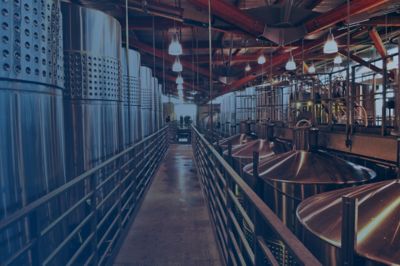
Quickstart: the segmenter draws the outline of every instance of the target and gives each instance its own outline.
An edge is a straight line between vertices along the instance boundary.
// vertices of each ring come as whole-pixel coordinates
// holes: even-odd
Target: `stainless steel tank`
[[[141,66],[140,69],[140,79],[141,101],[141,112],[142,130],[142,134],[143,138],[148,136],[149,134],[150,136],[151,128],[151,106],[152,100],[151,102],[152,82],[152,71],[151,69],[147,67]]]
[[[151,133],[154,133],[157,129],[157,124],[158,120],[157,115],[157,98],[158,82],[158,78],[154,77],[152,77],[152,83],[151,102],[151,125]]]
[[[66,182],[64,140],[64,128],[62,95],[64,86],[62,43],[62,28],[59,1],[49,0],[41,1],[2,1],[0,5],[0,165],[0,189],[1,193],[0,208],[0,220],[12,214],[19,209],[60,186]],[[11,226],[0,232],[0,262],[1,266],[14,253],[22,247],[30,237],[27,231],[28,226],[21,223]],[[42,229],[63,211],[63,201],[54,200],[42,207],[37,215],[38,219],[37,223]],[[53,244],[61,239],[61,234],[49,233],[46,239],[48,246],[44,248],[43,253],[47,253]],[[26,254],[13,264],[17,265],[23,265],[28,263]]]
[[[300,204],[297,210],[297,218],[300,224],[299,237],[321,262],[324,265],[341,265],[341,247],[342,243],[341,239],[342,213],[342,202],[341,198],[344,196],[350,196],[358,199],[357,232],[357,240],[355,249],[357,256],[355,259],[355,265],[400,265],[400,232],[399,228],[400,218],[400,180],[392,180],[332,191],[308,198]]]
[[[62,2],[62,8],[64,35],[64,53],[66,77],[64,99],[64,106],[68,178],[71,179],[94,167],[124,149],[122,124],[121,67],[120,61],[121,55],[121,26],[116,19],[100,11],[83,7],[78,5]],[[69,230],[73,230],[86,216],[91,206],[90,202],[84,202],[71,218]],[[68,198],[69,203],[73,204],[83,197],[89,190],[90,182],[83,182],[80,187],[73,188]],[[98,193],[98,201],[101,202],[108,193],[114,188],[118,181],[118,174],[107,182]],[[114,193],[111,197],[107,198],[101,208],[97,213],[97,219],[102,219],[118,196]],[[101,172],[96,174],[96,182],[99,183],[118,169],[118,165],[114,162]],[[100,239],[111,224],[109,217],[97,231],[97,237]],[[81,238],[75,246],[81,245],[85,238]],[[101,248],[111,239],[106,239]]]
[[[123,139],[124,147],[127,147],[140,140],[142,136],[141,124],[140,91],[140,53],[134,50],[128,50],[128,55],[124,47],[122,50],[121,62],[122,66],[122,89],[123,111]],[[127,63],[129,59],[129,68]]]
[[[158,96],[159,103],[158,103],[159,105],[159,128],[161,129],[163,127],[164,123],[163,105],[162,96],[163,96],[162,91],[162,84],[159,84],[159,89],[158,87],[159,93],[158,91],[159,97]]]
[[[121,138],[122,134],[121,125],[121,74],[120,69],[121,47],[121,27],[118,21],[105,13],[95,10],[68,3],[62,3],[64,35],[64,50],[66,81],[66,88],[64,96],[67,143],[67,155],[69,178],[72,178],[93,167],[102,161],[118,152],[122,147]]]

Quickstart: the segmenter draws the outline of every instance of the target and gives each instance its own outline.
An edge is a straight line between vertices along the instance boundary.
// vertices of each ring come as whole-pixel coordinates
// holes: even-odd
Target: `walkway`
[[[133,265],[147,266],[170,265],[222,265],[209,216],[192,159],[192,149],[190,145],[171,145],[167,154],[159,169],[134,222],[129,231],[115,260],[114,265],[122,266]]]

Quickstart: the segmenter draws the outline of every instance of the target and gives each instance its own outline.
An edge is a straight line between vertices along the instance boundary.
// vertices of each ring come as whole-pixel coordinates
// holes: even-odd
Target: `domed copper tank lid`
[[[244,144],[254,139],[252,137],[245,134],[237,134],[232,136],[231,136],[222,140],[219,142],[219,146],[223,148],[227,148],[229,144],[230,141],[233,148],[235,146]]]
[[[267,140],[263,139],[256,139],[258,140],[253,140],[242,145],[235,146],[232,150],[232,157],[238,159],[252,159],[253,157],[253,152],[258,152],[259,154],[259,158],[269,158],[269,157],[274,155],[275,154],[273,150],[272,151],[273,145],[273,144]],[[224,154],[227,155],[229,151],[225,151]]]
[[[282,183],[307,184],[319,184],[323,185],[338,184],[347,184],[362,183],[368,181],[376,176],[375,172],[367,168],[350,162],[332,155],[327,152],[318,149],[318,129],[309,127],[298,127],[294,129],[294,150],[269,158],[263,160],[259,162],[258,171],[258,176],[266,181],[272,181]],[[244,170],[246,173],[252,175],[252,166],[246,166]]]
[[[295,150],[274,156],[270,158],[264,159],[259,162],[258,173],[259,177],[267,181],[274,181],[284,183],[309,184],[344,184],[361,183],[370,180],[376,176],[375,172],[365,167],[354,164],[323,151],[314,151]],[[246,165],[244,170],[247,174],[252,175],[253,169],[252,165]]]
[[[321,239],[336,247],[340,248],[341,244],[342,204],[341,198],[347,195],[358,199],[358,214],[357,239],[356,252],[361,256],[381,263],[393,265],[400,265],[400,180],[391,180],[354,187],[346,188],[316,195],[304,200],[299,206],[297,210],[297,217],[301,224],[309,231]]]

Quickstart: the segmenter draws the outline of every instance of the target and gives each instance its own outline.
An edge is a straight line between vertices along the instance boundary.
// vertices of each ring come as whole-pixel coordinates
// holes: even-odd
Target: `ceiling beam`
[[[264,31],[267,26],[263,23],[253,18],[246,13],[235,6],[224,0],[213,0],[211,8],[212,14],[228,22],[246,32],[258,37],[263,35]],[[304,29],[307,35],[311,35],[329,27],[331,27],[338,23],[346,20],[347,8],[347,4],[343,4],[338,7],[331,10],[307,21],[304,26]],[[350,14],[354,15],[366,12],[370,10],[381,6],[390,2],[390,0],[352,0],[349,6]],[[193,4],[202,8],[208,8],[208,0],[188,0]]]
[[[379,16],[381,17],[376,17],[372,18],[367,21],[360,23],[363,25],[369,26],[396,27],[400,27],[400,16]]]
[[[258,37],[263,34],[265,25],[261,22],[253,18],[244,12],[234,5],[228,2],[221,0],[215,0],[211,2],[211,9],[213,14],[222,19],[246,32]],[[189,0],[189,2],[193,4],[202,8],[207,9],[208,7],[208,0]]]
[[[327,12],[318,16],[318,17],[312,19],[305,23],[305,27],[308,33],[308,34],[312,34],[333,26],[338,23],[346,20],[347,8],[347,4],[344,4]],[[349,7],[351,15],[354,15],[366,12],[374,8],[376,8],[382,5],[390,2],[390,0],[352,0]]]
[[[224,93],[238,89],[250,81],[255,79],[262,74],[266,74],[269,69],[271,63],[267,61],[264,67],[259,65],[251,70],[252,75],[248,75],[236,81],[231,84],[224,87],[223,90]],[[302,53],[306,54],[311,51],[322,46],[325,42],[325,40],[316,40],[311,42],[304,46],[304,48],[299,47],[293,50],[292,53],[294,57],[301,57]],[[276,67],[285,63],[286,63],[289,58],[290,54],[286,52],[274,56],[272,60],[272,67]],[[336,32],[335,35],[336,39],[340,39],[348,35],[346,31],[342,31],[340,32]],[[366,30],[363,28],[359,28],[352,34],[358,34],[362,31]]]
[[[375,27],[374,27],[369,31],[369,35],[373,42],[376,49],[382,58],[386,57],[387,56],[387,52],[385,47],[380,36]]]
[[[350,53],[350,59],[351,59],[356,62],[378,73],[382,73],[383,71],[382,69],[377,67],[374,65],[369,63],[353,53]],[[339,53],[346,57],[348,56],[348,52],[344,50],[339,50]]]

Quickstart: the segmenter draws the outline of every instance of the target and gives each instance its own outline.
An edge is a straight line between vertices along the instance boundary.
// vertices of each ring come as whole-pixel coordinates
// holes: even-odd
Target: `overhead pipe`
[[[315,33],[332,26],[347,19],[342,15],[347,13],[347,4],[344,4],[334,9],[308,21],[304,25],[296,27],[280,28],[268,26],[252,17],[234,5],[224,0],[214,0],[212,14],[230,23],[244,31],[258,37],[262,36],[280,45],[291,43],[304,37]],[[362,13],[390,2],[389,0],[353,0],[350,4],[350,14],[354,15]],[[207,6],[208,0],[189,0],[189,2],[202,8],[206,8]],[[287,9],[291,9],[290,5]]]

